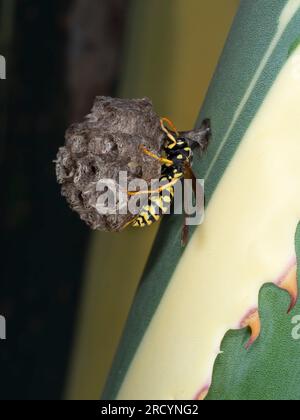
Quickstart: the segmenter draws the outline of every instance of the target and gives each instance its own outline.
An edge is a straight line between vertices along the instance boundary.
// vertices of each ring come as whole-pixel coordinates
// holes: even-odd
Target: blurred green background
[[[7,81],[0,80],[0,166],[3,188],[1,210],[0,314],[7,318],[7,341],[0,341],[0,399],[99,399],[132,301],[158,226],[143,230],[128,230],[120,234],[91,233],[66,206],[56,183],[53,161],[59,146],[63,144],[65,127],[71,122],[80,121],[89,110],[96,95],[109,95],[125,97],[151,97],[158,115],[168,115],[181,130],[192,128],[194,124],[238,5],[238,0],[44,0],[0,0],[0,54],[7,58]]]

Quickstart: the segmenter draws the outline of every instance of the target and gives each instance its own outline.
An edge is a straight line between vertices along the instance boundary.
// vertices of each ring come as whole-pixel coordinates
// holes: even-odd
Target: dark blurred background
[[[74,332],[75,316],[81,289],[81,282],[89,236],[89,231],[69,209],[60,197],[60,191],[55,179],[54,160],[59,146],[64,143],[64,131],[70,122],[79,121],[89,110],[95,95],[114,95],[118,84],[122,54],[122,42],[129,0],[53,0],[49,1],[27,0],[0,0],[0,54],[7,58],[7,80],[0,80],[0,128],[1,132],[0,157],[2,186],[1,201],[1,218],[0,313],[6,317],[7,327],[7,340],[0,343],[0,399],[58,399],[62,398]]]

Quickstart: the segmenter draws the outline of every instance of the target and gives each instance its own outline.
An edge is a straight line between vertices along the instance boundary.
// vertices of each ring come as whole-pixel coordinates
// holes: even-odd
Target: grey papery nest
[[[118,188],[120,171],[127,172],[128,182],[137,178],[144,179],[150,187],[151,180],[160,178],[161,164],[156,160],[146,155],[141,148],[141,144],[157,155],[161,155],[163,140],[165,135],[160,126],[160,119],[153,109],[152,102],[148,99],[119,99],[107,97],[97,97],[91,112],[82,123],[74,124],[67,130],[65,138],[65,146],[59,149],[56,162],[56,169],[57,179],[61,186],[62,193],[70,206],[91,228],[106,231],[119,231],[132,218],[132,214],[119,214],[116,206],[116,214],[101,214],[97,209],[97,201],[101,193],[96,189],[100,179],[111,179]]]

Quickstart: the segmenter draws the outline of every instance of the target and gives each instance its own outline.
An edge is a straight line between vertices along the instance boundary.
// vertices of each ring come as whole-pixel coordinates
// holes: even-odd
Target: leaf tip
[[[297,272],[297,265],[298,264],[294,263],[285,276],[279,281],[278,286],[289,293],[291,300],[290,307],[289,305],[288,313],[289,313],[293,310],[297,303],[299,295],[298,287]]]
[[[196,400],[200,401],[204,401],[208,394],[209,393],[210,385],[207,385],[204,387],[196,394],[195,399]]]
[[[253,310],[245,317],[241,323],[241,327],[243,328],[247,327],[251,329],[251,334],[250,338],[245,347],[248,350],[258,338],[260,336],[261,328],[261,323],[259,313],[257,309]]]

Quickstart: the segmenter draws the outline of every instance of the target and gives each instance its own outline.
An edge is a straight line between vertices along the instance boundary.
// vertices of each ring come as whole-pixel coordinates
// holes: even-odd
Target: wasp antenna
[[[177,137],[179,134],[176,129],[172,122],[167,118],[165,116],[163,119],[162,117],[160,121],[162,130],[166,133],[167,137],[171,140],[173,146],[177,145],[176,144],[176,140],[172,133],[165,127],[165,123],[166,121],[168,125],[172,127],[171,128],[175,130],[175,133]]]
[[[166,128],[164,123],[167,123],[169,126],[178,137],[179,133],[175,125],[170,119],[166,117],[162,117],[161,120],[161,124],[162,124],[164,128]]]

